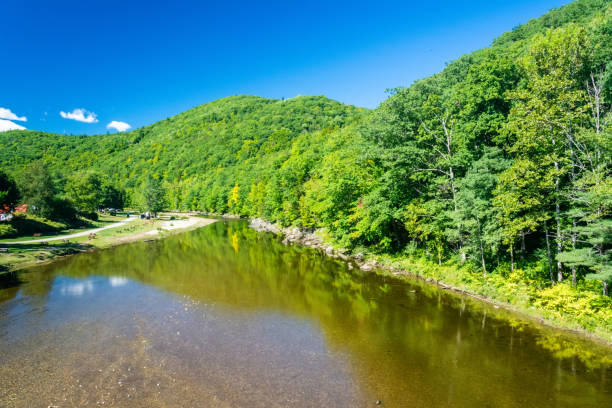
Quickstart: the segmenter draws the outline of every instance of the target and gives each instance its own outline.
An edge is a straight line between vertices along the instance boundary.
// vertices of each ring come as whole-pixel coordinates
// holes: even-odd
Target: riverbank
[[[380,274],[393,276],[402,279],[418,279],[447,290],[471,297],[518,314],[531,321],[551,327],[575,333],[612,348],[612,301],[590,291],[573,288],[568,283],[558,284],[549,288],[532,287],[522,271],[517,269],[512,279],[503,278],[493,273],[484,278],[481,273],[472,271],[467,267],[447,263],[439,265],[422,258],[359,253],[353,254],[336,247],[320,234],[312,230],[305,231],[295,227],[283,228],[261,219],[252,219],[251,226],[254,230],[269,232],[283,236],[283,243],[287,244],[292,243],[317,249],[329,256],[346,261],[349,268],[355,268]]]
[[[132,242],[162,238],[179,233],[188,231],[208,225],[217,221],[213,219],[189,216],[175,213],[165,213],[157,219],[145,220],[136,218],[124,219],[106,227],[79,233],[36,240],[23,240],[17,239],[7,242],[0,242],[0,274],[10,272],[33,265],[50,262],[59,257],[100,249],[108,248]]]

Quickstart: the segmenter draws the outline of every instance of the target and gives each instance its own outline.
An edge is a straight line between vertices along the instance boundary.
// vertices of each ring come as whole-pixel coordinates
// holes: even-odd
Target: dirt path
[[[153,235],[159,234],[162,231],[168,231],[172,230],[188,228],[198,224],[202,226],[207,225],[215,221],[216,220],[210,219],[206,219],[190,217],[190,218],[183,220],[175,220],[165,221],[161,223],[157,230],[149,231],[146,234]]]
[[[138,219],[138,217],[131,217],[116,223],[95,229],[91,229],[77,233],[66,235],[61,235],[54,237],[47,238],[35,240],[14,241],[6,242],[1,242],[0,245],[5,244],[29,244],[34,243],[47,242],[57,240],[68,239],[75,238],[83,236],[87,236],[104,230],[118,227],[130,222]]]

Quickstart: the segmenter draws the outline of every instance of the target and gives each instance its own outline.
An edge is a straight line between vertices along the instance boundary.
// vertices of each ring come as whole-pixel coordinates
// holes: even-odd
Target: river
[[[612,407],[612,356],[609,349],[573,335],[541,326],[478,301],[425,284],[349,269],[346,264],[307,248],[282,245],[278,237],[254,231],[243,221],[220,221],[207,227],[152,242],[141,242],[74,256],[24,270],[0,285],[0,407],[74,406],[161,407],[556,407]]]

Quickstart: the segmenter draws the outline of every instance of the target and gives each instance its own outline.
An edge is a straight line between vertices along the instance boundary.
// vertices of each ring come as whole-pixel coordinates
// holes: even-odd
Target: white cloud
[[[0,119],[14,120],[19,121],[27,121],[27,119],[24,115],[23,117],[19,117],[15,114],[9,109],[0,107]]]
[[[60,114],[61,118],[70,119],[81,122],[88,123],[94,123],[98,122],[97,114],[88,111],[84,109],[75,109],[71,112],[67,112],[61,111]]]
[[[120,132],[123,132],[131,128],[131,127],[128,123],[119,121],[112,121],[106,126],[108,130],[109,129],[115,129]]]
[[[14,123],[8,120],[2,119],[0,119],[0,132],[2,132],[10,130],[25,130],[26,128],[17,124]]]

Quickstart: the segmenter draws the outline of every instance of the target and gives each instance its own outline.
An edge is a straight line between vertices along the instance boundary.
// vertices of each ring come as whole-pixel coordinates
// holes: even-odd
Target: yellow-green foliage
[[[571,315],[582,327],[591,329],[599,326],[603,327],[608,326],[608,330],[612,330],[612,299],[587,291],[577,289],[566,283],[561,283],[534,293],[533,305],[543,311],[547,317],[564,318]]]
[[[4,223],[0,223],[0,238],[13,236],[17,234],[17,231],[12,225]]]

